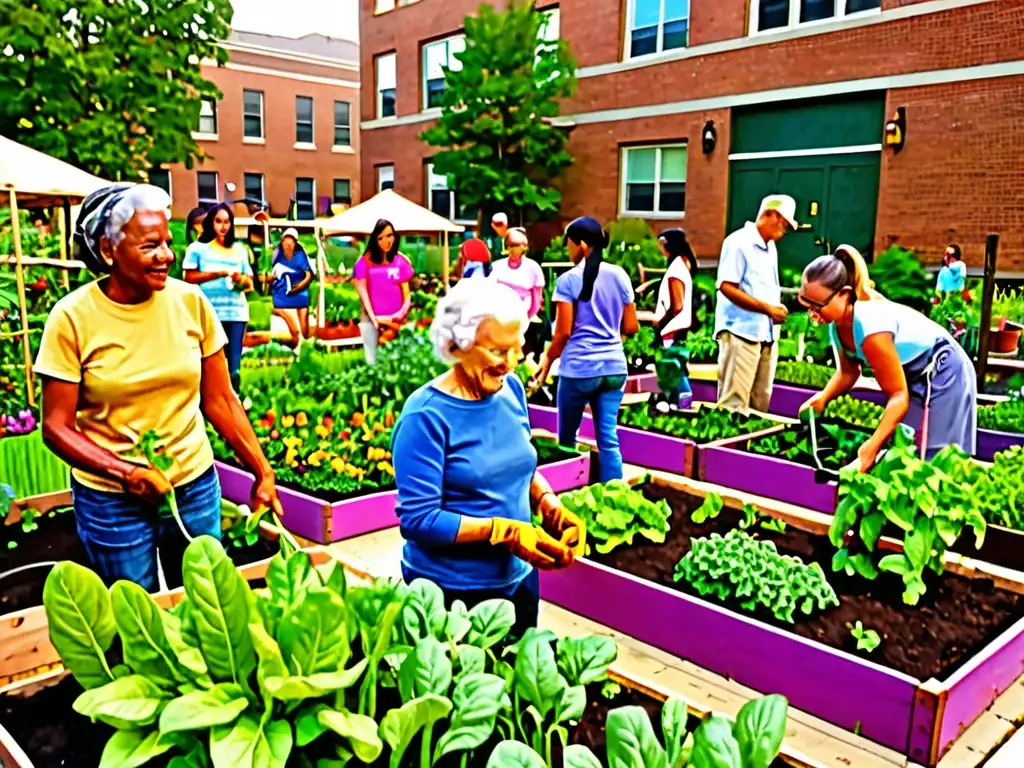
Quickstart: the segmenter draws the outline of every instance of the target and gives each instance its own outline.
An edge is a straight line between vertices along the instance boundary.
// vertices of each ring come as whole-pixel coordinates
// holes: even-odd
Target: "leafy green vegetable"
[[[709,492],[705,498],[704,503],[692,513],[691,519],[696,524],[702,524],[709,519],[717,518],[724,506],[724,503],[721,496],[715,492]]]
[[[778,361],[775,378],[776,382],[805,387],[812,389],[823,389],[835,372],[834,367],[812,363],[792,361]]]
[[[801,423],[791,426],[780,432],[751,440],[748,447],[752,453],[772,456],[812,467],[817,467],[814,457],[814,443],[811,438],[810,425]],[[838,425],[818,422],[817,429],[818,459],[825,468],[839,469],[848,465],[857,457],[857,451],[869,434],[859,429],[849,429]]]
[[[723,537],[714,533],[708,538],[696,538],[691,541],[691,549],[676,565],[674,581],[685,581],[701,595],[713,597],[720,601],[738,600],[742,609],[752,613],[766,611],[782,622],[793,623],[796,611],[809,615],[839,604],[838,598],[817,563],[806,564],[798,558],[779,554],[774,543],[757,540],[743,531],[733,530]]]
[[[659,413],[644,405],[627,408],[620,412],[620,423],[624,426],[631,427],[692,440],[701,444],[747,434],[774,426],[778,423],[762,418],[710,407],[701,407],[696,412],[684,411],[677,411],[666,413]]]
[[[830,420],[872,429],[876,428],[884,411],[884,407],[867,400],[856,399],[848,395],[842,395],[829,403],[824,412],[824,418]]]
[[[852,637],[857,640],[857,650],[864,650],[870,653],[874,651],[881,643],[881,639],[877,631],[870,629],[865,629],[861,621],[858,620],[854,626],[850,627]]]
[[[973,482],[973,497],[977,508],[989,523],[999,525],[1017,530],[1024,530],[1024,447],[1014,446],[995,455],[992,465],[988,467],[976,464],[977,470],[969,480]]]
[[[644,371],[653,363],[656,349],[657,338],[654,328],[648,325],[644,325],[639,328],[638,332],[627,338],[623,345],[625,356],[632,370]]]
[[[979,406],[977,411],[978,417],[978,427],[983,429],[1014,433],[1024,433],[1024,398],[1013,398],[990,406]]]
[[[637,534],[655,543],[664,543],[668,532],[671,510],[665,501],[654,502],[650,501],[624,481],[616,480],[601,484],[562,494],[560,499],[565,508],[581,517],[586,523],[589,550],[592,542],[596,542],[595,548],[598,554],[606,554],[623,545],[631,545]]]

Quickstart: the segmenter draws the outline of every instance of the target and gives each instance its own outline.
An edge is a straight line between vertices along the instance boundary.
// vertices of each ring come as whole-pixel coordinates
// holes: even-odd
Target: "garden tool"
[[[690,350],[679,344],[662,348],[657,352],[655,370],[659,388],[666,397],[670,403],[677,403],[679,408],[689,410],[692,406],[692,392],[688,376],[688,362],[690,355]]]

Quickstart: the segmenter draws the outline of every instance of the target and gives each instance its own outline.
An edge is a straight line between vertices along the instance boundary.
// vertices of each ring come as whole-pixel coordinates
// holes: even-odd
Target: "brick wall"
[[[881,250],[894,241],[920,251],[926,261],[938,261],[947,242],[955,239],[963,248],[966,262],[971,266],[983,265],[985,236],[991,232],[1000,234],[999,269],[1024,272],[1024,76],[950,85],[893,90],[888,93],[888,113],[903,105],[907,111],[906,146],[899,155],[884,151],[878,211],[876,246]]]

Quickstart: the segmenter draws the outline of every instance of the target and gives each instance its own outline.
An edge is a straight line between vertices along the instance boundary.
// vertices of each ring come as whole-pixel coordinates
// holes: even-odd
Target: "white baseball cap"
[[[288,237],[292,237],[297,243],[299,238],[297,230],[294,228],[289,228],[284,231],[282,236],[282,240]]]
[[[508,219],[505,213],[499,212],[492,215],[491,223],[500,226],[508,226]]]
[[[795,200],[790,195],[769,195],[763,199],[758,215],[759,218],[768,211],[774,211],[780,214],[790,225],[795,230],[799,226],[795,218],[796,204]]]

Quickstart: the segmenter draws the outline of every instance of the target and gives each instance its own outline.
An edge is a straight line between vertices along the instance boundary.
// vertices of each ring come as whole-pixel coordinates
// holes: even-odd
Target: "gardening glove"
[[[574,557],[581,557],[585,556],[586,538],[586,529],[585,522],[578,516],[564,507],[554,493],[545,493],[541,498],[538,504],[537,511],[542,517],[544,529],[554,536],[559,537],[562,544],[572,550]]]
[[[491,545],[506,545],[513,554],[538,569],[549,570],[570,565],[575,558],[572,551],[541,529],[528,522],[515,521],[505,518],[493,518],[490,540]]]

